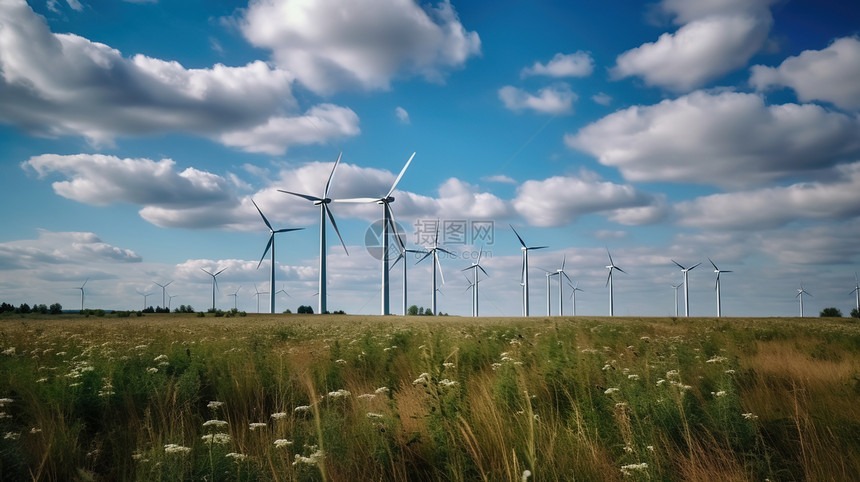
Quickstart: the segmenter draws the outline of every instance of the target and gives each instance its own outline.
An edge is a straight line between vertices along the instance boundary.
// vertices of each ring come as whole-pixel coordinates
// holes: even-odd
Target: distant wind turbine
[[[400,253],[393,263],[391,265],[389,269],[393,269],[396,264],[402,259],[403,260],[402,289],[402,293],[403,315],[406,316],[408,308],[407,303],[407,253],[426,254],[427,251],[407,249],[404,244],[398,233],[396,237]]]
[[[464,273],[464,277],[469,285],[468,286],[465,291],[467,292],[472,289],[473,292],[477,289],[479,281],[472,281]],[[477,301],[474,295],[472,297],[472,316],[477,318],[477,304],[476,306]]]
[[[702,263],[697,263],[694,265],[687,268],[672,260],[672,262],[678,266],[681,270],[683,274],[684,297],[685,301],[685,317],[689,317],[689,307],[688,284],[688,272],[696,267]]]
[[[213,274],[213,273],[205,269],[201,268],[201,270],[211,276],[213,281],[212,288],[212,310],[215,311],[215,296],[217,285],[217,276],[228,268],[224,268],[217,272]]]
[[[258,264],[258,270],[268,251],[271,250],[270,286],[275,287],[275,234],[301,230],[305,228],[287,228],[275,230],[252,198],[252,203],[259,213],[270,232],[270,236],[263,254]],[[270,313],[275,313],[275,293],[272,292],[270,298]],[[275,291],[273,289],[269,291]]]
[[[173,298],[179,296],[177,295],[168,295],[168,311],[172,310],[171,309],[172,300]]]
[[[573,282],[564,270],[566,258],[566,255],[563,255],[563,261],[561,267],[557,269],[556,274],[558,277],[558,284],[559,290],[558,294],[559,300],[559,316],[563,316],[563,290],[564,280],[566,279],[569,284]]]
[[[717,317],[721,317],[721,294],[720,287],[721,289],[720,280],[720,273],[730,273],[733,271],[725,270],[720,270],[709,257],[709,262],[710,262],[714,268],[714,273],[716,273],[715,289],[716,295],[716,299]]]
[[[615,265],[612,259],[611,254],[607,247],[607,252],[610,262],[611,263],[605,267],[608,269],[608,276],[606,284],[609,288],[609,316],[614,316],[614,300],[613,277],[613,271],[616,270],[626,274],[624,270],[619,267]]]
[[[161,284],[157,282],[153,283],[162,288],[162,293],[163,297],[161,306],[162,308],[166,307],[166,287],[170,285],[173,281],[172,279],[171,281],[165,284]]]
[[[576,316],[576,292],[579,291],[583,291],[582,289],[578,288],[578,283],[574,285],[570,285],[571,289],[571,293],[570,297],[572,300],[572,316]]]
[[[268,294],[268,292],[262,292],[258,291],[256,284],[254,282],[255,295],[257,299],[257,313],[260,313],[260,303],[259,305],[261,295]]]
[[[334,174],[343,154],[341,152],[333,166],[323,193],[323,197],[319,197],[282,190],[278,191],[303,198],[312,202],[316,205],[320,206],[320,251],[319,274],[319,284],[318,313],[323,315],[327,310],[326,273],[326,216],[329,219],[347,255],[349,254],[344,242],[340,234],[333,216],[328,205],[333,201],[328,196],[329,191]]]
[[[523,316],[529,316],[529,298],[528,255],[528,250],[546,249],[548,246],[536,246],[529,247],[523,240],[513,227],[512,225],[509,225],[517,237],[521,245],[522,259],[522,270],[521,277],[523,301]]]
[[[144,297],[143,308],[145,311],[147,307],[147,302],[148,296],[152,295],[152,293],[143,293],[139,291],[138,290],[138,294],[139,294]]]
[[[87,278],[83,284],[79,287],[74,289],[77,289],[81,291],[81,313],[84,309],[84,288],[87,283],[89,278]]]
[[[473,292],[472,295],[473,300],[472,305],[472,317],[479,317],[479,295],[478,291],[479,275],[479,270],[487,276],[490,276],[480,264],[481,256],[482,258],[483,247],[481,247],[477,261],[470,266],[461,270],[462,271],[474,270],[473,279],[470,283]]]
[[[855,288],[848,294],[854,293],[856,298],[855,301],[855,308],[859,314],[860,312],[860,281],[858,281],[858,277],[856,272],[854,273],[855,281]]]
[[[230,296],[234,297],[234,309],[237,309],[237,300],[238,292],[240,291],[241,287],[240,285],[234,293],[227,294],[229,295],[226,296]]]
[[[415,156],[414,152],[404,166],[397,177],[386,195],[380,198],[359,198],[335,200],[335,202],[342,202],[365,203],[374,202],[383,205],[383,221],[381,241],[382,243],[382,276],[381,315],[388,315],[390,311],[389,272],[389,225],[396,236],[397,232],[394,216],[390,205],[395,199],[392,194]]]
[[[674,290],[674,316],[677,317],[678,315],[679,309],[678,290],[682,285],[683,287],[683,283],[679,283],[678,285],[671,285]]]
[[[433,315],[437,315],[436,304],[437,295],[436,270],[439,269],[439,274],[442,279],[442,283],[444,284],[444,276],[442,272],[438,254],[439,251],[453,256],[453,253],[438,246],[438,219],[437,221],[433,247],[426,248],[426,254],[415,264],[419,263],[428,257],[432,256],[431,279],[432,286],[431,305],[431,311]]]
[[[797,291],[796,298],[799,298],[800,313],[800,317],[804,317],[804,315],[803,294],[808,294],[811,298],[813,295],[807,291],[805,291],[801,283],[800,287]]]
[[[557,273],[544,270],[546,279],[546,315],[551,317],[551,278],[557,275]]]

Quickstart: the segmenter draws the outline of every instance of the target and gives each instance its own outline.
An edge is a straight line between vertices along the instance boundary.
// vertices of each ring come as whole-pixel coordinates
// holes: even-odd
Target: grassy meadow
[[[860,466],[860,324],[838,319],[505,318],[250,315],[236,319],[169,314],[126,318],[65,316],[8,316],[0,319],[0,480],[454,480],[723,480],[857,480]]]

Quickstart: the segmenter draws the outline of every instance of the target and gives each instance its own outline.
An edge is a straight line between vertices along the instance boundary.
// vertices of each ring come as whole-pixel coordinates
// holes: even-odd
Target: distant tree
[[[155,309],[151,306],[149,306],[142,310],[143,313],[155,313]]]
[[[417,305],[413,305],[408,308],[407,313],[407,314],[411,316],[415,316],[419,314],[419,309]]]
[[[830,307],[823,309],[820,314],[820,317],[841,317],[843,316],[842,312],[838,309],[834,307]]]
[[[48,314],[48,309],[47,305],[43,304],[37,304],[39,305],[34,305],[32,310],[33,312],[37,312],[41,314]]]
[[[418,315],[424,315],[424,311],[425,311],[424,307],[419,307],[418,311]]]
[[[62,305],[58,303],[53,303],[49,308],[49,313],[53,315],[61,314],[62,312]]]
[[[27,303],[23,303],[19,306],[18,311],[18,313],[25,314],[27,314],[31,312],[31,308],[30,307]]]
[[[302,305],[298,307],[297,312],[299,314],[313,314],[314,312],[312,307],[307,305]]]
[[[292,314],[292,311],[290,309],[286,309],[283,313],[284,314]]]
[[[851,312],[851,317],[854,318],[860,318],[860,311],[857,310],[857,308],[853,308]]]
[[[338,315],[344,315],[346,314],[344,310],[337,310],[333,312],[333,314]]]
[[[423,313],[426,316],[432,316],[435,314],[429,308],[427,309],[425,309]]]
[[[0,303],[0,313],[9,312],[11,312],[16,311],[15,310],[14,306],[8,303],[4,302],[3,301],[1,305]]]

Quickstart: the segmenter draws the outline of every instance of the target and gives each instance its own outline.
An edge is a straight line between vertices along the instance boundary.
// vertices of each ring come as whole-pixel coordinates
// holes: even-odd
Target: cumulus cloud
[[[602,92],[599,92],[591,97],[592,101],[596,103],[602,105],[607,106],[612,102],[612,97]]]
[[[834,167],[835,180],[824,182],[810,182],[763,189],[710,195],[680,203],[676,208],[681,225],[710,229],[751,229],[776,228],[797,220],[833,220],[860,217],[860,161],[850,164]]]
[[[759,95],[732,92],[712,93],[698,91],[673,100],[665,100],[653,106],[634,106],[611,114],[565,137],[568,146],[592,154],[604,165],[617,167],[627,180],[638,182],[656,181],[691,182],[729,187],[749,186],[810,171],[820,170],[839,163],[854,160],[860,152],[860,121],[856,118],[833,112],[811,104],[766,105]]]
[[[37,240],[23,240],[0,243],[0,269],[30,269],[61,264],[77,263],[98,263],[102,262],[117,263],[137,263],[142,260],[136,253],[131,250],[119,248],[103,242],[100,238],[93,233],[87,232],[53,232],[40,229]]]
[[[657,203],[655,197],[637,190],[631,186],[596,180],[589,176],[572,177],[566,176],[556,176],[541,181],[531,180],[524,183],[518,188],[516,197],[512,202],[514,209],[532,225],[547,227],[554,227],[571,223],[581,216],[592,213],[609,213],[627,224],[641,224],[651,221],[647,217],[623,216],[617,211],[634,208],[647,208]]]
[[[807,50],[796,56],[787,58],[777,68],[758,65],[751,67],[750,83],[759,90],[780,87],[788,87],[794,90],[799,100],[803,102],[816,101],[828,102],[843,109],[852,110],[860,110],[860,44],[860,40],[856,37],[846,37],[835,40],[830,46],[822,50]]]
[[[564,114],[571,113],[573,109],[573,102],[577,100],[577,96],[567,84],[559,84],[554,86],[543,88],[535,95],[529,93],[524,90],[511,86],[506,86],[499,89],[498,94],[507,109],[518,112],[528,109],[542,114]]]
[[[410,124],[410,120],[409,113],[402,107],[398,106],[395,110],[395,114],[398,119],[401,123],[406,125]]]
[[[524,68],[521,73],[522,77],[534,76],[567,77],[586,77],[592,74],[594,66],[594,61],[588,52],[578,51],[576,53],[570,54],[557,53],[548,63],[544,64],[536,62],[530,67]]]
[[[308,2],[293,0],[252,0],[239,21],[240,28],[247,40],[255,46],[271,50],[274,61],[297,76],[298,80],[309,89],[319,93],[331,93],[346,88],[358,88],[367,90],[388,89],[392,78],[418,75],[434,81],[442,80],[447,70],[462,67],[469,58],[480,53],[481,42],[477,33],[467,31],[450,2],[446,0],[435,5],[423,7],[411,0],[392,2],[381,0],[327,0]]]
[[[765,253],[776,258],[779,262],[804,265],[843,264],[851,263],[858,259],[857,240],[860,235],[860,221],[855,219],[842,223],[808,227],[793,231],[790,235],[777,231],[761,233],[755,237]]]
[[[0,101],[4,107],[0,112],[0,121],[18,126],[34,134],[48,136],[81,135],[95,145],[110,144],[115,137],[174,131],[188,132],[213,138],[279,122],[286,122],[297,105],[290,88],[294,78],[290,73],[257,60],[239,68],[219,64],[206,69],[188,69],[178,63],[137,55],[129,59],[113,48],[73,34],[56,34],[51,32],[43,17],[37,15],[24,0],[8,0],[0,5]],[[355,135],[355,123],[334,131],[333,135]],[[294,139],[282,139],[279,148],[281,153]],[[233,142],[241,147],[248,146],[239,142]]]
[[[507,184],[516,184],[516,180],[508,176],[499,174],[498,175],[494,175],[482,178],[486,182],[491,182]]]
[[[675,0],[664,0],[660,5],[664,12],[675,17],[675,23],[681,27],[674,33],[664,33],[654,42],[644,44],[620,54],[611,72],[615,78],[635,76],[641,77],[647,85],[662,87],[674,91],[690,91],[743,66],[765,43],[773,21],[768,8],[774,0],[747,1],[737,0],[721,1],[713,0],[694,2]]]

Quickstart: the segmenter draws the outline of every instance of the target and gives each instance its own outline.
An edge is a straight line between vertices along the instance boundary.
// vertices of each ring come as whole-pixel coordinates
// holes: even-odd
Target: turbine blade
[[[531,250],[544,249],[550,247],[548,246],[539,246],[535,247],[531,247],[527,248],[527,250]]]
[[[274,238],[274,234],[273,233],[270,237],[263,254],[261,257],[260,261],[258,263],[257,270],[260,267],[262,262],[265,258],[271,247],[273,243]]]
[[[434,248],[437,247],[438,247],[438,243],[439,225],[439,220],[438,218],[435,227]]]
[[[611,254],[607,247],[606,249],[608,256],[610,260],[610,265],[614,265],[614,263],[612,259]]]
[[[165,287],[165,288],[171,284],[174,280],[172,280],[163,286]]]
[[[323,199],[314,196],[293,192],[279,189],[278,191],[284,193],[300,197],[313,202],[322,201]]]
[[[333,199],[332,202],[345,203],[373,203],[381,200],[378,198],[363,197],[361,198],[337,199]]]
[[[476,265],[478,269],[480,269],[485,275],[489,277],[489,276],[485,269],[479,265]]]
[[[527,247],[523,240],[517,232],[513,227],[513,226],[509,224],[509,225],[517,237],[522,246],[522,247],[527,248]]]
[[[624,270],[619,267],[615,266],[614,265],[614,269],[616,269],[621,272],[627,274]]]
[[[213,276],[216,277],[222,272],[226,270],[227,269],[226,267],[222,269],[214,274]]]
[[[719,270],[713,261],[709,258],[708,259],[708,260],[712,265],[716,271],[720,271]]]
[[[384,203],[384,209],[389,213],[389,223],[392,233],[394,233],[396,239],[399,247],[401,251],[405,251],[405,244],[402,239],[400,231],[397,230],[397,225],[395,217],[393,211],[388,203]]]
[[[201,268],[200,269],[206,273],[211,276],[215,276],[212,273],[205,269]]]
[[[482,256],[483,246],[484,245],[482,245],[479,251],[479,256],[475,264],[478,265],[479,265]]]
[[[605,285],[607,288],[612,275],[612,267],[611,269],[610,267],[609,272]]]
[[[339,154],[337,159],[333,166],[332,170],[329,177],[325,187],[324,196],[326,199],[328,196],[328,194],[333,177],[336,169],[340,161],[342,156],[342,152]]]
[[[254,205],[258,212],[261,216],[264,222],[270,230],[270,231],[274,231],[274,230],[270,223],[253,199],[252,200],[252,204]]]
[[[340,234],[334,218],[331,212],[328,208],[327,205],[323,204],[323,208],[329,219],[347,255],[349,255],[348,251],[342,238]]]
[[[422,261],[428,257],[433,253],[432,249],[431,251],[426,252],[424,256],[417,261],[416,264],[420,263]]]
[[[701,262],[700,262],[698,263],[697,263],[689,268],[688,271],[693,269],[701,264]]]
[[[559,272],[570,282],[572,283],[572,279],[563,271]]]
[[[439,249],[437,250],[450,255],[452,256],[455,256],[455,254],[443,248],[436,248]]]
[[[670,260],[680,268],[683,270],[687,269],[686,268],[680,264],[673,260]]]
[[[82,285],[81,288],[85,287],[85,286],[87,283],[89,279],[88,277]]]
[[[564,270],[566,259],[566,254],[563,254],[563,262],[561,268],[562,272]]]
[[[281,233],[295,231],[302,230],[306,228],[285,228],[283,229],[275,230],[274,233]]]
[[[728,270],[723,270],[719,272],[723,273],[731,273],[734,271]]]
[[[404,259],[404,264],[405,262],[405,252],[401,252],[390,266],[388,271],[391,271],[401,259]]]
[[[439,272],[442,282],[443,286],[445,284],[444,275],[441,267],[441,263],[438,256],[438,252],[434,250],[434,255]]]
[[[406,170],[409,166],[413,159],[416,153],[414,152],[402,169],[393,184],[391,188],[385,197],[387,198],[391,196],[391,195],[402,178]]]

